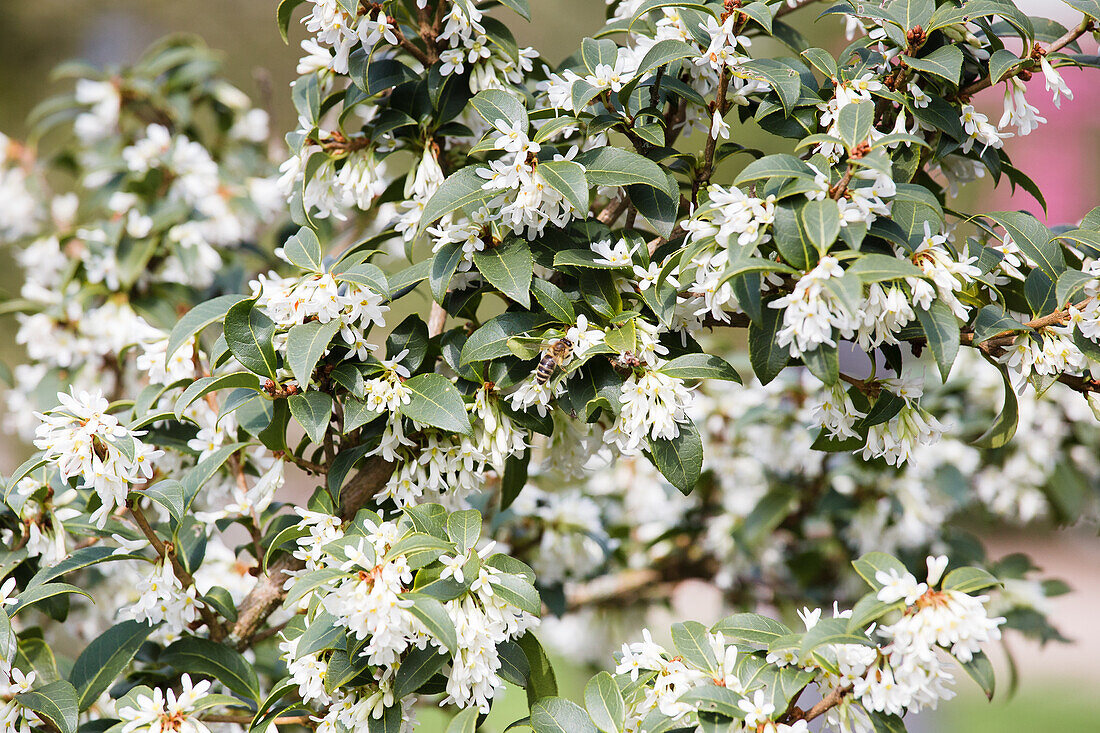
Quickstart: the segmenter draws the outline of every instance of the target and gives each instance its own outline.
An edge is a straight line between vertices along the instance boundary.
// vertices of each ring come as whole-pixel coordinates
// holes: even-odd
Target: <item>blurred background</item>
[[[292,22],[290,45],[284,45],[276,29],[274,0],[0,0],[0,131],[18,139],[25,131],[24,118],[35,104],[61,88],[48,75],[57,62],[77,58],[102,66],[133,61],[150,42],[168,33],[195,34],[223,54],[227,77],[270,110],[275,131],[291,127],[294,117],[287,86],[293,78],[303,32]],[[990,706],[968,679],[959,680],[960,698],[916,722],[911,730],[979,733],[1058,730],[1100,731],[1100,697],[1093,693],[1100,689],[1100,639],[1095,622],[1100,606],[1100,545],[1094,527],[1073,527],[1025,534],[986,533],[992,558],[1023,549],[1051,576],[1067,579],[1075,592],[1053,600],[1051,619],[1074,644],[1040,647],[1010,639],[1018,667],[1019,688],[1009,700],[1009,674],[1000,675],[999,703]],[[1028,210],[1052,225],[1078,222],[1100,199],[1100,71],[1066,69],[1063,73],[1075,96],[1055,110],[1039,74],[1030,83],[1029,99],[1050,122],[1028,136],[1007,141],[1006,146],[1018,167],[1035,180],[1047,197],[1047,212],[1025,192],[1011,193],[1006,182],[995,190],[987,178],[965,190],[960,206]],[[577,48],[580,39],[603,25],[604,0],[531,0],[532,23],[507,18],[521,45],[533,45],[553,64]],[[831,17],[817,22],[811,8],[791,16],[794,23],[814,44],[837,52],[844,47],[843,22]],[[1081,15],[1058,0],[1016,0],[1025,12],[1073,25]],[[674,613],[708,622],[699,589],[687,588],[673,600]],[[761,133],[735,129],[735,140],[773,153],[784,149],[784,142]],[[0,320],[0,353],[9,364],[19,359],[14,342],[15,321],[7,315]],[[1002,112],[1001,89],[986,91],[975,104],[995,122]],[[564,665],[566,693],[577,699],[589,672]],[[0,449],[0,472],[10,471],[25,450],[9,440]],[[10,252],[0,252],[0,288],[17,293],[20,283],[11,281]],[[520,717],[521,698],[516,695],[493,717],[506,723]],[[758,41],[756,56],[779,52]],[[1085,53],[1096,53],[1096,42],[1085,41]],[[422,729],[434,731],[433,718],[427,718]]]

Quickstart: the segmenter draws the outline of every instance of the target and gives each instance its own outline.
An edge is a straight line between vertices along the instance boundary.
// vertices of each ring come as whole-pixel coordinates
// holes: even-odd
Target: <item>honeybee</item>
[[[561,338],[551,344],[541,359],[535,371],[535,377],[538,384],[545,385],[551,378],[556,368],[561,367],[572,353],[573,345],[568,338]]]

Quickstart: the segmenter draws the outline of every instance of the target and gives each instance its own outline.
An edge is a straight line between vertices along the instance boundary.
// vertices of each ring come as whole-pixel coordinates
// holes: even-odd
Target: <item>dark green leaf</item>
[[[530,308],[530,291],[533,269],[533,259],[530,248],[526,241],[517,238],[499,246],[474,253],[474,262],[480,272],[495,288],[525,308]]]
[[[679,424],[679,436],[670,440],[659,438],[649,438],[649,448],[655,465],[669,482],[684,494],[690,494],[698,480],[702,470],[703,454],[701,437],[694,423],[690,422]]]
[[[274,347],[275,323],[257,308],[255,300],[247,300],[238,303],[230,308],[226,314],[224,324],[224,334],[227,345],[230,351],[244,367],[257,374],[276,380],[278,363]]]
[[[288,403],[291,413],[306,432],[312,442],[319,445],[323,443],[333,411],[333,400],[327,393],[316,391],[311,391],[293,395],[288,398]]]
[[[412,392],[410,403],[401,407],[402,414],[418,422],[436,427],[446,431],[470,434],[471,426],[464,402],[461,395],[452,383],[444,376],[437,374],[421,374],[408,379],[404,386]]]

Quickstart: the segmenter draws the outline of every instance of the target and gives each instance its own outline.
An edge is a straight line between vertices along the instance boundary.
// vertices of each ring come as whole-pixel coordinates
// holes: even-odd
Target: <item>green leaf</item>
[[[17,613],[33,606],[45,600],[61,595],[77,594],[92,598],[87,592],[73,585],[61,582],[56,583],[48,583],[29,587],[17,596],[17,602],[8,609],[8,616],[13,617]]]
[[[826,50],[819,48],[810,48],[801,52],[800,56],[805,59],[822,74],[829,78],[833,78],[837,76],[837,66],[836,61],[832,55]]]
[[[539,699],[557,695],[558,690],[554,670],[544,649],[533,632],[529,631],[519,638],[515,640],[527,659],[529,669],[527,689],[527,694],[529,705]]]
[[[998,15],[1019,30],[1027,39],[1034,38],[1034,28],[1029,18],[1012,3],[995,0],[968,0],[960,8],[949,3],[939,6],[925,25],[926,34],[947,26],[973,21],[978,18]]]
[[[662,40],[652,45],[640,62],[635,76],[640,77],[659,67],[682,58],[695,58],[700,54],[695,47],[681,41],[673,40]]]
[[[188,470],[181,481],[184,491],[184,511],[187,512],[199,491],[211,478],[232,454],[244,447],[247,443],[233,443],[220,448],[202,460],[194,467]]]
[[[65,680],[58,680],[26,692],[16,695],[15,699],[19,704],[44,718],[53,724],[60,733],[75,733],[78,726],[78,714],[76,690],[71,683]]]
[[[316,391],[294,394],[288,398],[288,403],[291,413],[306,432],[312,442],[319,445],[323,443],[325,435],[328,429],[333,409],[333,400],[327,393]]]
[[[816,248],[820,254],[826,252],[839,236],[841,226],[839,212],[836,202],[830,199],[807,201],[798,213],[799,226],[806,237]],[[847,105],[844,109],[860,105]]]
[[[742,64],[752,75],[762,77],[776,93],[780,102],[785,117],[790,115],[792,110],[800,99],[802,82],[798,70],[784,59],[762,58],[752,59]]]
[[[345,637],[345,628],[335,624],[335,618],[327,612],[321,612],[307,625],[305,632],[297,639],[296,653],[299,657],[339,647],[344,645],[342,641]]]
[[[474,707],[470,707],[457,713],[448,724],[445,733],[475,733],[479,714],[478,708]],[[507,4],[519,0],[501,0]]]
[[[200,378],[191,383],[183,393],[176,401],[173,407],[175,417],[180,421],[186,409],[199,399],[210,393],[227,389],[246,388],[258,391],[260,387],[257,377],[250,372],[236,372],[234,373]]]
[[[1006,368],[1002,365],[993,363],[1001,373],[1004,386],[1004,402],[1001,410],[996,419],[983,434],[973,441],[973,445],[984,448],[995,449],[1003,447],[1014,437],[1017,429],[1019,417],[1019,410],[1017,397]]]
[[[487,322],[471,335],[462,348],[460,356],[460,364],[464,365],[476,361],[484,361],[512,355],[507,343],[510,338],[521,335],[543,324],[547,323],[549,319],[544,314],[524,312],[509,312],[496,317]]]
[[[443,245],[431,258],[431,267],[428,279],[433,298],[438,303],[442,303],[447,293],[452,279],[464,256],[462,242],[450,242]]]
[[[325,568],[310,572],[297,578],[282,603],[283,608],[293,609],[300,600],[311,592],[336,580],[347,578],[350,574],[335,568]]]
[[[225,645],[210,640],[194,637],[186,637],[171,644],[162,654],[159,660],[174,667],[177,671],[203,675],[215,678],[230,690],[244,697],[258,702],[260,698],[259,683],[254,669],[239,652]]]
[[[975,653],[972,659],[965,663],[960,662],[961,666],[980,687],[988,699],[992,700],[995,690],[995,673],[992,663],[984,653],[980,651]]]
[[[584,166],[588,184],[594,186],[626,186],[632,184],[640,184],[663,190],[667,187],[667,180],[661,167],[652,161],[638,154],[612,146],[605,146],[584,152],[576,157],[576,162]]]
[[[284,257],[292,264],[304,270],[319,274],[324,273],[322,248],[316,233],[308,227],[301,227],[298,232],[287,239],[282,247]]]
[[[733,643],[739,646],[758,649],[766,649],[771,643],[777,639],[791,634],[791,630],[781,623],[765,616],[753,613],[739,613],[724,618],[711,627],[711,633],[722,633],[727,643]]]
[[[930,74],[940,78],[955,86],[959,84],[962,69],[963,57],[962,51],[955,45],[948,44],[940,47],[926,56],[918,58],[903,54],[901,56],[902,60],[911,67],[923,73]]]
[[[306,1],[304,0],[280,0],[277,9],[277,25],[284,43],[289,43],[288,38],[288,33],[289,25],[293,11],[299,5]]]
[[[594,74],[596,69],[600,65],[606,65],[614,67],[617,57],[617,47],[615,43],[608,39],[583,38],[581,42],[581,57],[590,74]]]
[[[960,332],[959,323],[950,308],[943,301],[935,300],[927,311],[917,307],[916,314],[928,341],[928,345],[934,356],[943,381],[946,382],[959,348]]]
[[[474,263],[485,278],[502,293],[525,308],[530,308],[530,288],[533,275],[533,259],[529,245],[522,239],[515,238],[502,245],[474,253]]]
[[[584,694],[585,706],[591,719],[599,730],[605,733],[620,733],[625,723],[625,704],[622,693],[612,676],[604,670],[591,678],[585,688]]]
[[[775,247],[784,260],[799,271],[807,271],[815,265],[820,253],[803,224],[801,212],[809,202],[801,199],[785,201],[776,206],[773,229]]]
[[[1061,307],[1071,304],[1075,305],[1085,297],[1082,292],[1087,284],[1095,280],[1095,275],[1072,269],[1067,269],[1058,277],[1056,289],[1057,304]]]
[[[470,104],[488,124],[495,127],[498,120],[503,120],[510,124],[520,123],[521,128],[526,131],[529,125],[527,112],[522,102],[513,94],[501,89],[487,89],[478,93],[470,100]]]
[[[587,214],[589,207],[589,188],[584,168],[578,163],[568,160],[558,160],[540,163],[536,170],[546,181],[553,188],[558,192],[576,209],[583,215]]]
[[[847,273],[855,275],[864,283],[869,283],[901,279],[909,277],[923,278],[924,272],[910,261],[888,255],[875,253],[862,254],[847,270]]]
[[[408,81],[418,80],[420,76],[407,65],[396,58],[379,58],[361,51],[352,52],[349,61],[349,75],[356,86],[370,98]]]
[[[890,612],[904,609],[905,605],[900,601],[889,603],[878,600],[876,593],[868,593],[861,598],[852,609],[852,613],[847,622],[847,628],[849,632],[864,632],[868,625]]]
[[[761,384],[769,384],[786,366],[790,359],[789,349],[777,345],[776,336],[783,324],[783,311],[768,307],[766,303],[759,320],[750,323],[748,333],[750,363]]]
[[[495,593],[503,600],[533,615],[540,615],[542,606],[539,593],[531,583],[522,576],[505,573],[498,573],[489,581]]]
[[[872,130],[875,110],[875,102],[867,101],[849,103],[839,110],[837,117],[837,128],[849,151],[860,143],[866,140]],[[837,208],[834,201],[833,210]],[[824,200],[819,203],[826,203]]]
[[[531,18],[528,0],[499,0],[501,4],[511,9],[529,22]],[[462,731],[451,731],[449,727],[447,733],[462,733]],[[467,733],[473,733],[472,730]]]
[[[455,511],[448,515],[446,523],[447,536],[458,546],[460,552],[464,553],[473,548],[480,537],[482,528],[482,518],[480,512],[472,510]]]
[[[246,368],[256,374],[276,380],[278,363],[274,346],[275,325],[273,321],[258,309],[256,300],[244,300],[231,307],[226,314],[224,324],[224,334],[227,346],[235,358]]]
[[[717,670],[718,662],[716,655],[707,638],[708,630],[703,624],[693,621],[689,621],[674,624],[671,629],[673,644],[678,654],[687,662],[698,670],[714,674]]]
[[[403,593],[400,597],[405,600],[409,600],[413,603],[408,609],[426,628],[432,638],[453,653],[458,651],[458,641],[456,629],[446,609],[439,600],[420,593]]]
[[[477,174],[477,164],[459,170],[447,178],[427,202],[421,217],[418,234],[422,232],[434,222],[449,213],[484,202],[495,196],[496,192],[486,191],[481,187],[486,181]]]
[[[982,308],[977,314],[974,325],[974,343],[979,344],[999,334],[1009,331],[1025,331],[1029,329],[1015,319],[1007,315],[1003,307],[995,304],[990,304]]]
[[[162,505],[168,510],[171,518],[177,523],[181,522],[186,511],[185,492],[183,485],[180,481],[173,479],[164,479],[137,493],[139,493]]]
[[[537,302],[547,314],[563,324],[572,324],[576,322],[576,314],[572,303],[561,289],[549,281],[539,278],[532,281],[531,288]]]
[[[629,269],[631,265],[617,265],[607,264],[600,255],[590,250],[574,249],[570,249],[557,252],[554,259],[554,267],[571,266],[589,269]]]
[[[1002,227],[1026,255],[1036,262],[1038,266],[1051,280],[1056,282],[1060,274],[1066,267],[1063,253],[1060,247],[1053,242],[1050,231],[1032,215],[1024,212],[995,212],[983,215]]]
[[[83,711],[93,704],[98,698],[115,680],[129,664],[139,648],[155,627],[129,619],[113,626],[91,642],[78,656],[68,677],[77,692],[76,698],[78,710]]]
[[[822,342],[813,350],[802,354],[803,362],[813,375],[829,386],[839,382],[839,353],[837,347]]]
[[[462,396],[451,382],[442,375],[431,373],[414,376],[406,381],[404,386],[412,392],[410,403],[401,407],[401,414],[418,422],[429,425],[448,431],[469,435],[472,429]]]
[[[655,465],[668,481],[685,495],[691,494],[702,472],[703,454],[701,437],[694,423],[690,422],[679,424],[679,435],[672,440],[648,438],[649,448]]]
[[[837,644],[850,644],[874,647],[874,642],[864,634],[848,632],[848,620],[843,618],[821,618],[818,623],[803,636],[799,652],[801,658],[805,659],[816,649],[824,645]]]
[[[169,336],[166,353],[166,360],[171,358],[181,347],[208,326],[223,319],[232,306],[242,301],[243,296],[237,295],[224,295],[194,306],[177,321]]]
[[[597,729],[582,708],[569,700],[557,697],[548,697],[539,700],[531,706],[530,725],[536,733],[597,733]]]
[[[896,571],[899,575],[903,575],[908,571],[899,560],[888,554],[880,552],[869,552],[852,562],[853,567],[860,576],[876,591],[880,590],[883,586],[875,577],[878,571]]]
[[[381,268],[371,263],[364,262],[345,269],[334,269],[332,275],[337,281],[351,283],[385,297],[389,297],[389,288],[387,279]],[[336,267],[341,268],[345,263],[340,263]]]
[[[994,51],[990,57],[988,62],[990,79],[992,84],[997,84],[1010,74],[1021,63],[1021,59],[1012,52],[1003,48]]]
[[[113,548],[102,546],[92,546],[77,549],[67,558],[56,564],[42,567],[27,583],[25,589],[44,584],[63,576],[68,573],[109,561],[132,559],[136,556],[123,554],[116,554]]]
[[[1000,586],[1001,582],[984,569],[969,566],[954,569],[943,578],[942,590],[952,590],[967,594],[971,594],[991,587]]]
[[[812,180],[815,176],[814,172],[806,163],[792,155],[786,154],[768,155],[748,164],[735,179],[735,185],[740,186],[751,181],[773,179],[782,179],[806,177]]]
[[[333,318],[326,323],[315,321],[293,326],[287,334],[286,347],[286,362],[303,390],[310,384],[314,370],[318,361],[327,349],[330,343],[341,327],[340,319]]]
[[[718,356],[702,353],[693,353],[684,355],[671,360],[660,367],[659,371],[664,374],[684,380],[705,379],[715,379],[742,383],[741,379],[734,368],[725,360]]]
[[[728,718],[741,719],[745,718],[745,711],[738,706],[742,696],[727,688],[709,684],[689,689],[676,699],[680,702],[688,703],[695,707],[701,712],[718,714]]]
[[[429,644],[422,648],[413,648],[401,662],[394,680],[394,694],[399,700],[415,692],[432,678],[449,660],[448,656],[440,653],[438,648]]]

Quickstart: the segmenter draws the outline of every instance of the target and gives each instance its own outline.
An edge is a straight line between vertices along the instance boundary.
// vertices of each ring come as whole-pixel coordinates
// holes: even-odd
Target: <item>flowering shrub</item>
[[[276,14],[284,35],[297,10],[309,35],[292,94],[299,123],[271,162],[266,114],[221,79],[208,51],[182,40],[160,43],[133,67],[104,73],[77,67],[75,90],[32,112],[33,141],[0,140],[0,236],[15,243],[26,280],[16,310],[28,360],[13,371],[7,420],[39,449],[5,481],[0,632],[4,726],[13,730],[203,731],[222,724],[257,732],[284,726],[393,732],[415,730],[417,707],[437,703],[455,711],[448,733],[473,733],[508,684],[525,688],[534,732],[807,731],[810,720],[840,731],[903,731],[904,717],[954,696],[960,669],[993,696],[993,667],[984,651],[1009,629],[1051,641],[1046,598],[1066,591],[1019,554],[993,560],[951,518],[979,513],[1010,522],[1075,520],[1095,503],[1087,488],[1100,474],[1093,406],[1100,388],[1100,212],[1053,231],[1026,212],[961,212],[954,201],[959,186],[986,174],[1043,198],[1001,144],[1046,122],[1025,97],[1035,72],[1056,100],[1073,98],[1058,68],[1096,63],[1077,43],[1095,29],[1100,6],[1074,0],[1084,19],[1073,29],[1028,17],[1007,0],[832,5],[855,40],[837,57],[807,43],[783,18],[814,2],[610,1],[607,25],[558,66],[516,43],[505,22],[528,14],[527,0],[281,0]],[[716,586],[732,614],[712,625],[677,622],[659,644],[639,616],[685,578]],[[561,698],[540,635],[602,667],[578,702]],[[1003,83],[1006,112],[996,125],[971,104],[983,90]],[[769,156],[734,141],[752,123],[790,151]],[[307,501],[288,502],[286,466],[316,485]],[[747,330],[747,359],[722,335]],[[767,58],[758,39],[774,38],[789,51]]]

